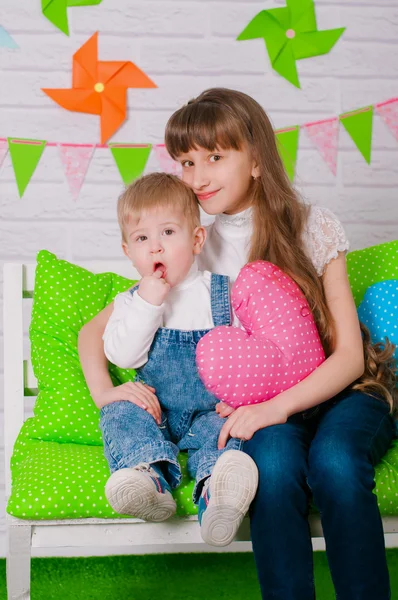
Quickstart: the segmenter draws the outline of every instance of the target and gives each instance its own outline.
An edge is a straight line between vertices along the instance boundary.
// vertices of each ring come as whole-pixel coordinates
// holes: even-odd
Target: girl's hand
[[[140,281],[138,290],[139,296],[152,305],[160,306],[164,301],[171,287],[163,277],[163,272],[158,268],[152,275],[144,276]]]
[[[255,432],[260,429],[273,425],[286,423],[288,415],[283,402],[276,400],[277,397],[272,400],[254,405],[243,406],[236,409],[229,417],[221,429],[218,441],[218,449],[224,449],[229,437],[241,439],[246,441],[251,439]]]
[[[96,405],[100,408],[111,403],[121,401],[128,401],[135,404],[152,415],[159,425],[161,422],[161,408],[153,387],[147,385],[140,382],[128,382],[116,387],[108,388],[94,399]]]
[[[221,401],[216,405],[216,411],[222,419],[223,418],[227,417],[230,415],[235,411],[235,409],[227,404]]]

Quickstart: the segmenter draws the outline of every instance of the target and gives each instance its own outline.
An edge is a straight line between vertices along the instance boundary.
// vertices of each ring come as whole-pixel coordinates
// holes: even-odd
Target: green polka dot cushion
[[[6,511],[13,516],[24,519],[41,519],[120,518],[109,505],[105,497],[104,490],[110,472],[101,446],[51,442],[31,438],[25,424],[18,437],[14,450],[11,463],[12,477],[12,491]],[[187,456],[181,452],[180,461],[183,476],[181,484],[173,493],[177,504],[177,516],[197,514],[197,509],[192,500],[193,482],[189,477],[186,466]]]
[[[44,520],[89,518],[121,518],[110,507],[104,495],[104,487],[110,472],[101,447],[66,443],[47,442],[30,438],[24,426],[17,440],[12,459],[12,493],[6,510],[9,514],[22,519]],[[394,445],[383,458],[376,469],[376,491],[378,502],[382,515],[398,515],[398,440],[394,440]],[[183,477],[181,485],[173,492],[177,505],[177,512],[179,516],[196,514],[197,510],[192,501],[193,482],[189,478],[186,467],[186,455],[180,454]]]
[[[94,274],[64,260],[59,260],[55,255],[43,250],[37,255],[34,296],[30,332],[32,366],[37,379],[39,392],[34,409],[34,417],[27,422],[26,427],[30,437],[49,441],[70,442],[102,445],[101,434],[98,427],[99,412],[92,400],[81,369],[77,348],[78,333],[82,326],[113,300],[116,294],[130,287],[136,283],[112,273]],[[110,373],[115,385],[134,379],[135,374],[134,370],[122,370],[110,364]]]
[[[347,266],[348,276],[357,308],[362,301],[368,287],[378,282],[394,279],[398,279],[398,241],[394,241],[351,252],[347,256]]]
[[[106,501],[104,487],[110,472],[103,453],[102,438],[98,427],[99,413],[91,398],[82,373],[77,350],[77,338],[80,327],[112,301],[116,294],[129,288],[136,283],[111,273],[95,274],[58,258],[46,250],[37,255],[34,296],[30,332],[32,361],[39,389],[34,409],[34,416],[25,422],[16,442],[11,462],[12,480],[12,492],[6,511],[16,517],[28,519],[51,519],[97,517],[108,518],[117,516]],[[189,478],[186,466],[186,455],[180,454],[180,460],[183,477],[182,482],[175,494],[178,514],[197,514],[192,501],[193,482]],[[135,372],[110,366],[110,373],[115,385],[134,379]]]

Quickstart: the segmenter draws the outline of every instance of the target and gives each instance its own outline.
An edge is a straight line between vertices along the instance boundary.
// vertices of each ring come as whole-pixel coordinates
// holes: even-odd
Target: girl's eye
[[[183,160],[181,163],[182,167],[185,168],[186,168],[193,165],[192,161],[188,160]]]
[[[210,162],[217,162],[222,159],[221,155],[215,154],[210,157]]]
[[[141,242],[146,240],[147,238],[146,236],[142,235],[143,236],[139,236],[136,241]]]
[[[171,236],[174,232],[174,230],[170,229],[166,229],[164,233],[169,236],[170,234]]]

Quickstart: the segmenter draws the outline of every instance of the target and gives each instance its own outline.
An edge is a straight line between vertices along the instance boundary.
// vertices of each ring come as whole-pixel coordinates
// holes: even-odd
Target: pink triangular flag
[[[0,168],[7,154],[8,150],[8,145],[7,140],[0,140]]]
[[[338,137],[339,131],[339,118],[333,118],[326,120],[306,124],[303,126],[308,136],[318,150],[325,161],[335,176],[337,172]]]
[[[383,119],[398,141],[398,98],[394,98],[386,102],[382,103],[376,105],[375,108],[377,112]]]
[[[154,146],[155,152],[160,166],[163,171],[167,173],[173,174],[181,178],[182,172],[182,168],[181,164],[171,158],[164,144],[158,144]]]
[[[74,200],[77,200],[78,196],[86,175],[94,150],[94,145],[88,145],[76,146],[65,144],[59,144],[60,156],[64,169],[69,188]]]

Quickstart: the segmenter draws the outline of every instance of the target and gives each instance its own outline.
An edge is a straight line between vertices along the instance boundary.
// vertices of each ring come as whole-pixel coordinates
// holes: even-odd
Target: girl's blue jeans
[[[374,467],[387,450],[394,435],[394,424],[386,403],[358,391],[346,390],[331,400],[308,411],[291,416],[285,424],[268,427],[257,431],[251,440],[245,442],[243,449],[253,458],[259,468],[259,489],[251,507],[251,535],[263,600],[311,600],[315,599],[311,537],[307,520],[311,498],[319,511],[323,528],[329,565],[338,600],[390,600],[390,590],[381,519],[374,492]]]

